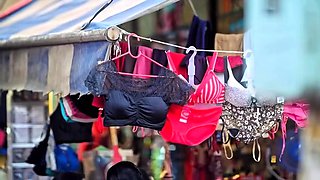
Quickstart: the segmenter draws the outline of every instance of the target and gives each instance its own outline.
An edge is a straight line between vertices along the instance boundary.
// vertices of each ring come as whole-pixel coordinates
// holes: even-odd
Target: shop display
[[[300,129],[307,126],[310,106],[305,99],[288,99],[275,93],[273,86],[262,91],[263,87],[272,86],[270,79],[261,74],[256,77],[255,69],[266,63],[261,61],[261,55],[255,56],[253,50],[253,38],[258,38],[251,30],[243,33],[231,34],[214,32],[218,23],[212,24],[212,20],[203,20],[196,11],[194,5],[189,1],[193,14],[188,14],[192,20],[187,34],[177,33],[174,40],[162,41],[125,31],[130,28],[126,26],[114,27],[105,30],[103,39],[97,45],[86,42],[75,44],[65,44],[51,47],[31,48],[27,52],[21,51],[16,55],[0,53],[0,64],[9,69],[9,74],[2,73],[0,88],[7,86],[35,91],[10,91],[6,98],[9,102],[5,105],[9,113],[7,129],[8,137],[8,173],[11,180],[48,178],[53,179],[67,179],[104,180],[120,164],[126,164],[137,171],[139,177],[151,177],[156,180],[169,179],[177,180],[268,179],[283,177],[292,180],[297,175],[300,159]],[[154,16],[171,18],[168,23],[175,27],[178,23],[178,10],[183,4],[167,8],[178,8]],[[87,28],[96,15],[112,3],[112,1],[104,5],[83,28]],[[0,128],[0,146],[6,146],[5,135]],[[267,86],[257,81],[264,78],[268,80]],[[210,7],[221,8],[211,1]],[[39,63],[38,56],[46,57]],[[25,68],[20,73],[18,65]],[[17,56],[17,65],[12,61]],[[47,93],[52,92],[47,96],[38,92]],[[227,1],[231,4],[239,1]],[[139,29],[133,26],[131,31]],[[142,31],[149,31],[149,26]],[[60,53],[66,56],[61,58]]]

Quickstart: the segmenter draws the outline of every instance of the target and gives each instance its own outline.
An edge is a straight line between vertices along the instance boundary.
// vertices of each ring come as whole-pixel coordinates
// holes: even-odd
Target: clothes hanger
[[[190,46],[186,51],[186,53],[189,53],[190,51],[194,51],[193,52],[190,58],[189,59],[188,69],[189,83],[191,86],[195,86],[194,82],[195,70],[195,65],[194,60],[197,53],[197,49],[193,46]]]
[[[174,44],[157,40],[147,37],[140,36],[133,33],[134,34],[133,37],[137,37],[135,38],[140,39],[148,41],[151,43],[156,43],[161,44],[163,45],[172,47],[184,50],[186,50],[189,48]],[[224,53],[241,54],[244,56],[242,57],[247,57],[254,53],[250,50],[252,49],[248,49],[245,51],[238,51],[220,50],[216,50],[200,49],[195,50],[198,52],[213,52]],[[118,27],[115,27],[119,29],[120,29],[120,33],[123,34],[128,35],[133,34],[124,30]],[[111,28],[112,28],[115,26],[108,28],[107,31]]]
[[[136,37],[138,41],[140,41],[139,37],[135,34],[134,33],[130,33],[127,38],[128,47],[128,51],[118,56],[117,56],[110,60],[113,61],[117,59],[128,55],[135,59],[136,59],[142,56],[143,57],[147,60],[148,60],[161,67],[167,69],[166,67],[152,59],[139,51],[138,50],[138,55],[133,55],[131,51],[130,39],[132,36]],[[148,75],[139,74],[131,73],[121,72],[117,72],[118,74],[131,76],[146,77],[166,77],[166,76]],[[107,61],[102,62],[103,63]]]

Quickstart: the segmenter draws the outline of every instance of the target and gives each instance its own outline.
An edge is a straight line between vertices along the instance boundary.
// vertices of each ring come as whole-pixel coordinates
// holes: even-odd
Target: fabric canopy
[[[0,19],[0,40],[5,41],[19,37],[29,37],[37,35],[42,35],[54,33],[59,33],[79,31],[83,24],[84,24],[108,1],[104,0],[34,0],[21,9]],[[144,15],[144,14],[152,12],[169,4],[178,1],[176,0],[113,0],[113,2],[96,17],[89,29],[104,29],[111,25],[116,25],[124,23]]]
[[[93,22],[84,30],[79,29],[107,2],[104,0],[35,0],[19,10],[0,18],[0,48],[6,47],[4,45],[10,44],[13,48],[0,51],[0,89],[27,90],[41,92],[45,93],[51,91],[65,95],[69,93],[88,93],[87,89],[84,85],[84,81],[89,72],[97,63],[97,61],[105,59],[109,43],[104,40],[97,41],[54,45],[50,42],[47,46],[35,47],[28,47],[20,48],[15,46],[21,39],[25,40],[26,45],[33,43],[41,38],[51,42],[50,36],[58,35],[54,41],[64,40],[64,34],[81,35],[80,40],[92,32],[103,32],[107,27],[123,23],[159,9],[178,0],[115,0],[95,18]]]

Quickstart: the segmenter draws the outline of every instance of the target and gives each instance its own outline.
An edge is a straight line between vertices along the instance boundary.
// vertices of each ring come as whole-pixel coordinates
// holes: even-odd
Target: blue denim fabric
[[[105,56],[107,48],[109,44],[107,41],[97,41],[99,42],[94,42],[80,43],[74,44],[74,52],[72,65],[71,69],[70,80],[70,93],[73,94],[78,93],[85,94],[89,92],[87,88],[84,83],[84,82],[88,75],[91,69],[95,67],[96,66],[98,61],[103,60]]]
[[[8,71],[9,67],[9,63],[10,53],[9,51],[2,51],[4,52],[0,52],[0,89],[6,89],[8,84],[9,76],[8,78],[9,74]]]
[[[43,47],[39,48],[33,48],[29,50],[28,55],[28,74],[27,81],[25,89],[27,90],[38,91],[43,91],[45,88],[47,84],[48,64],[48,54],[49,48],[47,47]]]

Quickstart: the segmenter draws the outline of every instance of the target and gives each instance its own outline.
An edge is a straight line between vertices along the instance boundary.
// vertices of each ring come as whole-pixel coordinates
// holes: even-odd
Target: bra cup
[[[144,120],[142,121],[147,122],[154,124],[160,123],[164,123],[168,110],[168,106],[163,100],[161,97],[143,97],[145,98],[141,98],[137,103],[138,108],[138,121]]]
[[[128,95],[116,90],[111,90],[113,91],[110,91],[106,102],[105,105],[105,115],[113,119],[127,119],[135,115],[137,110],[136,109],[135,103],[132,98]]]

